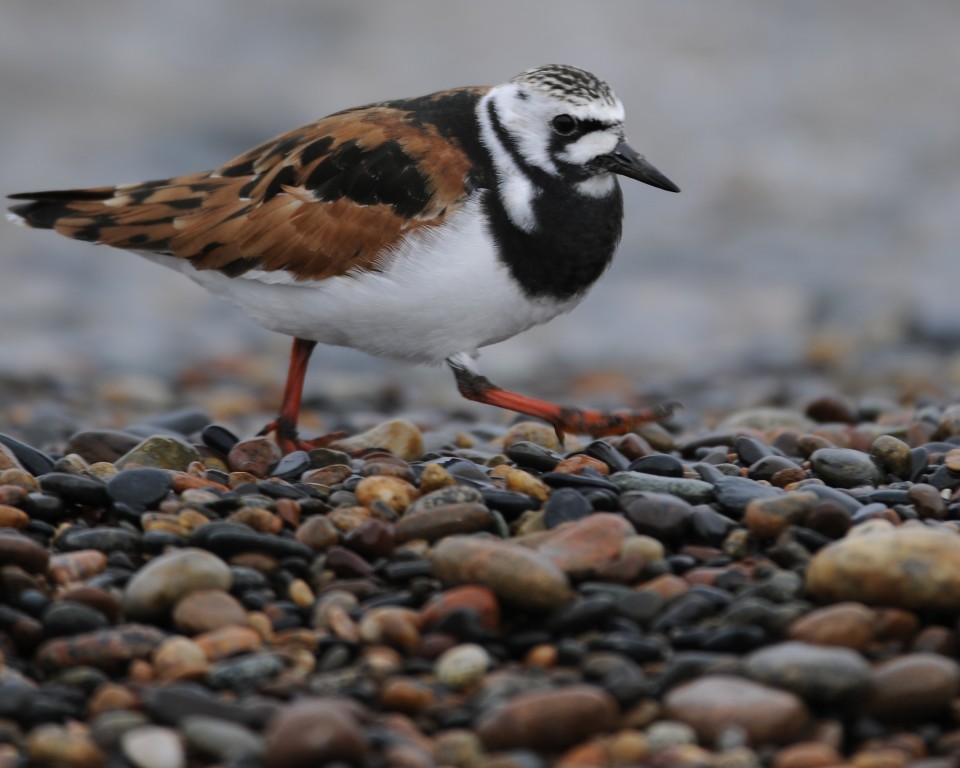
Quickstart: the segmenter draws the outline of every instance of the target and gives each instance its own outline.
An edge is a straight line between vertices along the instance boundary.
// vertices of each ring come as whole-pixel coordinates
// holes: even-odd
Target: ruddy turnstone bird
[[[618,174],[674,193],[680,190],[625,141],[623,105],[606,83],[580,68],[548,64],[525,72],[498,86],[457,88],[415,98],[382,102],[338,112],[267,142],[214,169],[161,180],[115,186],[13,195],[12,218],[31,227],[51,229],[71,238],[128,249],[184,274],[211,292],[237,304],[263,326],[294,338],[280,414],[261,434],[273,431],[285,452],[318,444],[298,437],[297,424],[307,362],[317,342],[356,348],[371,354],[413,362],[448,363],[465,398],[547,420],[559,433],[616,434],[670,414],[671,404],[618,413],[559,406],[501,389],[481,375],[475,361],[477,351],[575,308],[611,262],[621,234],[623,206]]]

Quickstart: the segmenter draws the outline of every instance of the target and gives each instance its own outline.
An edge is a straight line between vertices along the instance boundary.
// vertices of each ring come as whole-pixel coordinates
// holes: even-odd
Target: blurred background
[[[587,68],[611,83],[627,107],[629,141],[684,190],[677,196],[627,181],[625,234],[614,268],[574,313],[485,351],[482,366],[499,384],[534,378],[546,371],[624,371],[641,388],[722,370],[746,372],[921,346],[949,359],[960,329],[960,61],[960,4],[950,0],[903,3],[896,0],[593,0],[413,0],[397,3],[315,0],[84,0],[11,0],[0,11],[0,153],[3,193],[140,181],[212,167],[265,139],[341,108],[461,85],[498,83],[534,65],[558,61]],[[226,355],[265,359],[282,381],[288,345],[180,276],[130,255],[0,223],[0,369],[5,377],[43,374],[85,376],[138,371],[161,375]],[[310,386],[323,387],[321,370],[368,372],[402,381],[423,376],[455,397],[449,374],[378,362],[354,352],[324,350],[318,353]]]

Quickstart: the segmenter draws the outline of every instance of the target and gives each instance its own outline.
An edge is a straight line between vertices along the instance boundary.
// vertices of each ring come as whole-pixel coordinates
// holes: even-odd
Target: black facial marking
[[[548,183],[551,178],[547,172],[528,163],[522,155],[514,139],[503,126],[492,100],[487,102],[487,112],[491,125],[498,140],[507,151],[516,165],[523,170],[533,183],[539,186]]]

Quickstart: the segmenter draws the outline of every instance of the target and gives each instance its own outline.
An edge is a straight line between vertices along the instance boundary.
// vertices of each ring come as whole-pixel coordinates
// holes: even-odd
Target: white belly
[[[387,260],[382,272],[365,272],[318,281],[296,281],[284,272],[251,271],[233,279],[215,270],[197,270],[184,260],[146,253],[142,255],[184,273],[210,291],[237,304],[264,327],[291,336],[359,349],[374,355],[419,362],[440,362],[452,355],[498,342],[574,308],[582,295],[563,302],[526,298],[497,258],[491,237],[484,227],[478,199],[474,198],[441,228],[423,228],[412,234]]]

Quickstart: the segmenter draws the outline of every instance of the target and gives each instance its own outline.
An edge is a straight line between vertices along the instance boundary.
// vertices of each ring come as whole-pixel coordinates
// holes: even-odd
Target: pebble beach
[[[344,432],[329,447],[282,456],[271,440],[254,436],[274,392],[246,371],[226,390],[215,380],[184,374],[163,409],[144,381],[121,383],[85,402],[75,382],[66,406],[55,406],[43,387],[5,392],[0,460],[0,765],[296,768],[309,766],[507,768],[562,766],[948,768],[960,757],[960,670],[956,621],[960,612],[960,402],[913,382],[910,396],[848,395],[826,375],[795,372],[760,401],[717,407],[718,391],[735,391],[730,381],[680,393],[687,407],[671,419],[616,438],[569,437],[561,446],[550,427],[486,410],[416,409],[405,393],[382,393],[361,404],[307,403],[314,425]],[[757,376],[740,398],[756,398]]]

